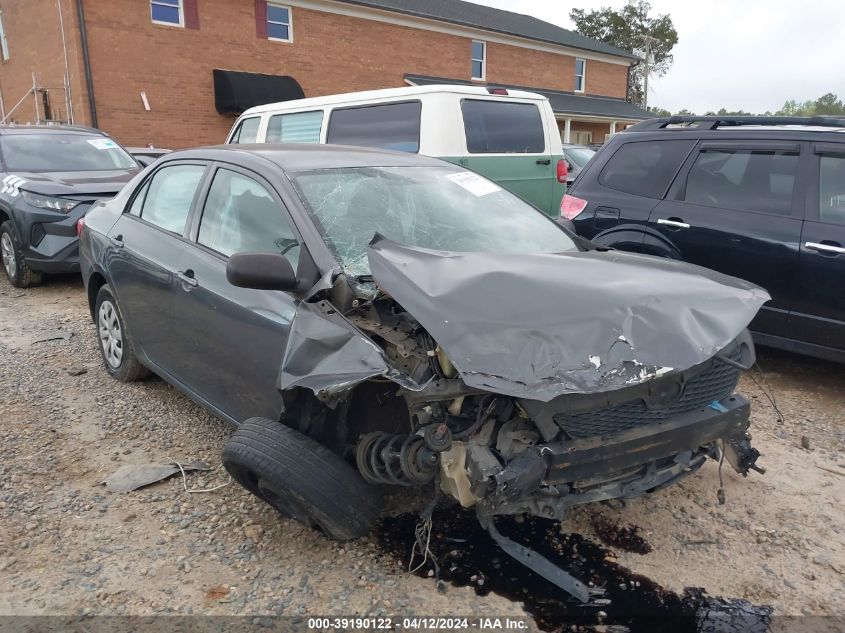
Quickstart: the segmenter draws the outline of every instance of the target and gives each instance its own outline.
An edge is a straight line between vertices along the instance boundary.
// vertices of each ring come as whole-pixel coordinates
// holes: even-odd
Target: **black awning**
[[[232,113],[239,114],[250,107],[277,102],[303,98],[305,95],[299,83],[292,77],[216,69],[213,70],[215,101],[216,108],[219,113]]]

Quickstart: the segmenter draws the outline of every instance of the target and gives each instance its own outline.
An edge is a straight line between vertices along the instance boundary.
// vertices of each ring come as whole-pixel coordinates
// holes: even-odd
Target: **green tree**
[[[659,77],[664,75],[673,62],[672,50],[678,41],[678,35],[669,15],[659,15],[655,17],[648,17],[652,7],[647,0],[628,0],[627,4],[618,11],[606,7],[588,12],[582,9],[571,9],[570,16],[578,33],[607,43],[632,53],[642,58],[645,54],[645,42],[647,37],[653,38],[650,45],[652,65],[649,73],[651,77]],[[644,63],[640,62],[631,68],[630,75],[628,99],[635,103],[644,104]]]
[[[842,100],[832,93],[827,93],[815,101],[814,106],[813,115],[840,115],[845,114],[845,105]]]

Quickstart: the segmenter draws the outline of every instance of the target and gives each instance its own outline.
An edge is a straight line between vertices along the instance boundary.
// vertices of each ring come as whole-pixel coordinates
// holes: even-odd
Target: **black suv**
[[[39,284],[44,273],[74,272],[79,270],[77,223],[97,201],[113,197],[140,169],[140,164],[112,139],[99,130],[80,126],[58,125],[54,126],[4,125],[0,127],[0,253],[6,274],[13,285],[23,288]]]
[[[562,204],[562,222],[571,221],[578,234],[600,245],[687,261],[760,284],[773,296],[750,326],[760,344],[845,362],[845,119],[777,117],[676,117],[645,120],[614,137],[594,157],[573,184]]]

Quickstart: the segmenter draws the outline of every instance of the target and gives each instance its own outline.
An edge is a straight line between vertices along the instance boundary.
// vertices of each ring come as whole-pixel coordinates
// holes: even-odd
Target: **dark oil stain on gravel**
[[[603,543],[628,552],[640,554],[646,554],[652,552],[652,547],[640,534],[641,528],[632,525],[623,526],[600,515],[594,515],[591,519],[591,526]]]
[[[708,596],[700,589],[688,589],[681,595],[665,590],[653,582],[617,564],[611,552],[577,534],[561,534],[557,523],[548,520],[529,518],[519,521],[511,517],[497,518],[496,524],[502,534],[530,547],[581,580],[605,589],[605,595],[593,603],[584,605],[505,554],[479,525],[474,513],[450,507],[434,511],[430,547],[438,562],[440,579],[456,586],[471,586],[481,596],[492,592],[512,600],[522,602],[541,630],[585,632],[607,630],[642,633],[763,633],[768,630],[772,609],[753,605],[743,600],[727,600]],[[383,547],[407,566],[413,543],[418,514],[405,514],[400,516],[385,518],[379,528],[378,535]],[[433,568],[428,562],[415,573],[426,578]]]

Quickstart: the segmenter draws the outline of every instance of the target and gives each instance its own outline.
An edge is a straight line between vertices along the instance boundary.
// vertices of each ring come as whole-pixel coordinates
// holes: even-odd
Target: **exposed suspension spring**
[[[421,485],[432,481],[437,471],[439,460],[437,453],[428,448],[424,439],[416,435],[389,434],[382,432],[372,432],[363,436],[356,446],[356,461],[358,469],[364,479],[370,483],[408,486]]]

